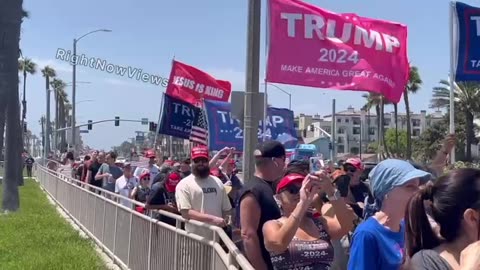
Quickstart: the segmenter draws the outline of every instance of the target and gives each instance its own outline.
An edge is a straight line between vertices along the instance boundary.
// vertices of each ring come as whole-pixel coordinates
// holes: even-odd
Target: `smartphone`
[[[310,173],[313,173],[319,171],[324,168],[324,162],[322,158],[323,157],[312,157],[309,159],[309,163]]]

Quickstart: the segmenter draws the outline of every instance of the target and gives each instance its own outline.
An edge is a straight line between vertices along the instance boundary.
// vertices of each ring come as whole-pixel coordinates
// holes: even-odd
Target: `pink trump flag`
[[[355,14],[337,14],[306,3],[299,0],[269,0],[269,46],[267,68],[267,82],[342,90],[365,91],[382,94],[387,99],[395,103],[399,103],[409,78],[409,63],[407,55],[407,27],[402,24],[392,22],[361,17]]]

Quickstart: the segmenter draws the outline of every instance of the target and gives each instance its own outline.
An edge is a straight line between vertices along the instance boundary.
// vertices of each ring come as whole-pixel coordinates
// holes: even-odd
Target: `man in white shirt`
[[[138,185],[138,181],[136,177],[132,175],[132,168],[130,163],[125,163],[124,168],[123,175],[115,181],[115,193],[130,199],[132,190]],[[130,209],[132,209],[132,203],[129,201],[124,199],[120,199],[120,203],[126,207]]]
[[[232,208],[228,196],[222,183],[217,177],[210,175],[208,148],[200,146],[192,148],[191,157],[193,162],[192,169],[192,174],[181,180],[177,186],[175,194],[177,206],[182,216],[186,219],[191,219],[203,222],[223,228],[227,225],[225,221],[226,216]],[[212,233],[198,226],[191,224],[186,224],[185,228],[187,232],[194,233],[208,238],[212,238]]]
[[[149,187],[151,188],[153,180],[160,172],[159,168],[156,164],[156,156],[154,151],[150,150],[149,150],[145,153],[145,157],[149,159],[149,162],[147,167],[137,167],[133,175],[137,177],[137,178],[141,175],[145,173],[150,173],[150,178]]]

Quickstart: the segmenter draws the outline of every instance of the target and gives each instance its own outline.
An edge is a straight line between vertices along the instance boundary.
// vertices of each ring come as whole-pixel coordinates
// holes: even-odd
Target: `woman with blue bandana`
[[[392,159],[388,159],[381,162],[373,168],[369,175],[370,183],[375,203],[366,207],[366,211],[367,215],[364,222],[357,227],[353,235],[350,253],[350,258],[348,266],[348,270],[396,270],[400,268],[404,262],[405,255],[404,248],[404,242],[405,226],[403,220],[406,207],[409,200],[418,189],[419,185],[430,178],[430,173],[417,169],[407,161]]]

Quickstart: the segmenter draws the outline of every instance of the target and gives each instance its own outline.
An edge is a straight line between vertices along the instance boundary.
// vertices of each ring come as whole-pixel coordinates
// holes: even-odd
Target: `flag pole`
[[[157,127],[155,133],[154,141],[153,146],[154,151],[158,150],[157,149],[157,142],[160,126],[160,124],[163,113],[165,98],[165,93],[163,93],[160,108],[159,115],[157,123]]]
[[[210,142],[209,141],[209,136],[210,138],[208,131],[208,120],[205,108],[204,97],[204,96],[202,93],[201,102],[200,106],[201,105],[200,109],[202,114],[203,114],[203,117],[205,128],[207,131],[206,144],[207,142],[207,149],[209,149]]]
[[[454,102],[455,80],[455,53],[456,48],[455,46],[456,42],[455,23],[455,18],[454,20],[455,12],[455,7],[456,3],[454,1],[450,2],[449,10],[450,32],[449,30],[450,40],[450,64],[449,81],[450,89],[449,118],[450,116],[449,123],[449,134],[455,134],[455,121],[454,117],[455,112],[454,108],[455,104]],[[450,154],[451,164],[455,163],[455,148],[453,148]]]
[[[267,91],[268,87],[267,86],[266,80],[265,78],[264,89],[264,108],[262,124],[262,132],[263,136],[262,137],[263,141],[266,141],[267,139],[266,133],[267,127],[267,120],[268,114],[267,116],[268,110],[268,95]],[[266,71],[265,69],[265,73],[266,75]]]

